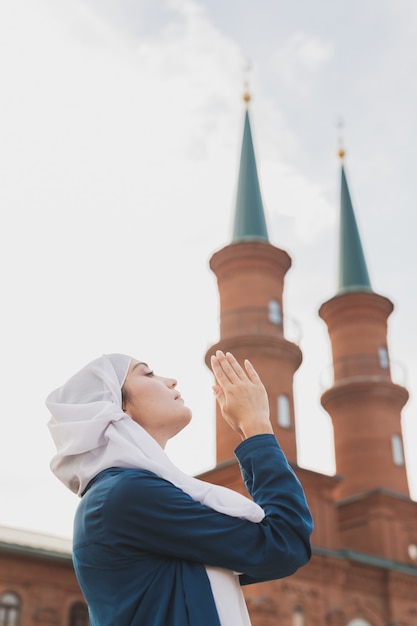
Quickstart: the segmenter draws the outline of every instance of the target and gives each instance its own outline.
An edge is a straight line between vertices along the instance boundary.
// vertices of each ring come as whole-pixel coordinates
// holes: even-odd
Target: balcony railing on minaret
[[[322,373],[320,381],[320,385],[323,390],[329,389],[330,387],[359,381],[386,381],[405,386],[406,380],[406,374],[405,369],[400,363],[391,361],[385,353],[382,353],[377,355],[363,354],[350,355],[342,358],[336,359],[333,364],[328,366]]]
[[[297,321],[287,316],[283,316],[281,312],[276,312],[267,307],[245,307],[222,313],[220,317],[220,335],[222,339],[228,338],[238,335],[267,335],[277,337],[282,337],[289,341],[298,344],[300,343],[301,335],[300,327]]]

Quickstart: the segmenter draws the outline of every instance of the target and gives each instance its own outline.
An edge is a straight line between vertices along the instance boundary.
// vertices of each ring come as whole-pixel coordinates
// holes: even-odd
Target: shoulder
[[[143,507],[147,504],[175,499],[181,494],[185,495],[180,489],[168,481],[147,470],[126,468],[111,468],[103,471],[93,480],[91,486],[87,492],[91,497],[96,498],[103,502],[109,510],[119,510],[129,508],[133,508],[139,504]]]
[[[101,471],[91,482],[90,485],[109,483],[117,483],[126,480],[134,480],[142,477],[146,477],[150,476],[159,478],[156,474],[148,470],[136,468],[112,467]]]
[[[85,493],[105,490],[118,492],[133,488],[138,489],[140,488],[145,489],[156,484],[161,483],[172,485],[172,484],[156,475],[156,474],[148,470],[132,468],[122,468],[114,467],[102,471],[92,480]]]

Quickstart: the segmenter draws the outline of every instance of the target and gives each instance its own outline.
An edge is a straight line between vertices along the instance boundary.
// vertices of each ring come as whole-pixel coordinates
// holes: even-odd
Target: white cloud
[[[308,181],[300,172],[287,165],[280,162],[263,162],[262,167],[262,172],[264,187],[268,190],[267,194],[274,198],[274,206],[271,212],[272,221],[279,220],[280,216],[291,217],[294,223],[293,230],[293,244],[302,243],[310,243],[318,240],[322,234],[336,228],[336,221],[337,213],[334,206],[330,204],[325,190],[317,183]],[[278,225],[276,234],[277,240],[282,241]]]
[[[309,36],[302,32],[296,32],[291,38],[287,47],[288,55],[294,59],[295,63],[310,70],[316,70],[326,61],[330,59],[333,53],[334,46],[332,42],[326,42],[313,37]]]
[[[334,46],[333,42],[320,39],[303,32],[298,31],[291,34],[286,41],[272,53],[271,67],[287,87],[295,90],[299,95],[306,96],[311,85],[311,81],[315,78],[316,73],[332,58],[334,50]]]

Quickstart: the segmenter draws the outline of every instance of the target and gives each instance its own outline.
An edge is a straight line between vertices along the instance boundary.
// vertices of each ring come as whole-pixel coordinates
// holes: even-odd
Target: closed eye
[[[151,377],[154,376],[154,372],[152,371],[148,372],[144,375]]]

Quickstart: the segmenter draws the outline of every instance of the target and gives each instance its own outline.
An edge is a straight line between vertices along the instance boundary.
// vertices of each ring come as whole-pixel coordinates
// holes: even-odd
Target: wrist
[[[243,440],[253,436],[263,434],[274,434],[270,421],[268,424],[263,423],[261,424],[251,424],[246,427],[241,427],[242,435]]]

